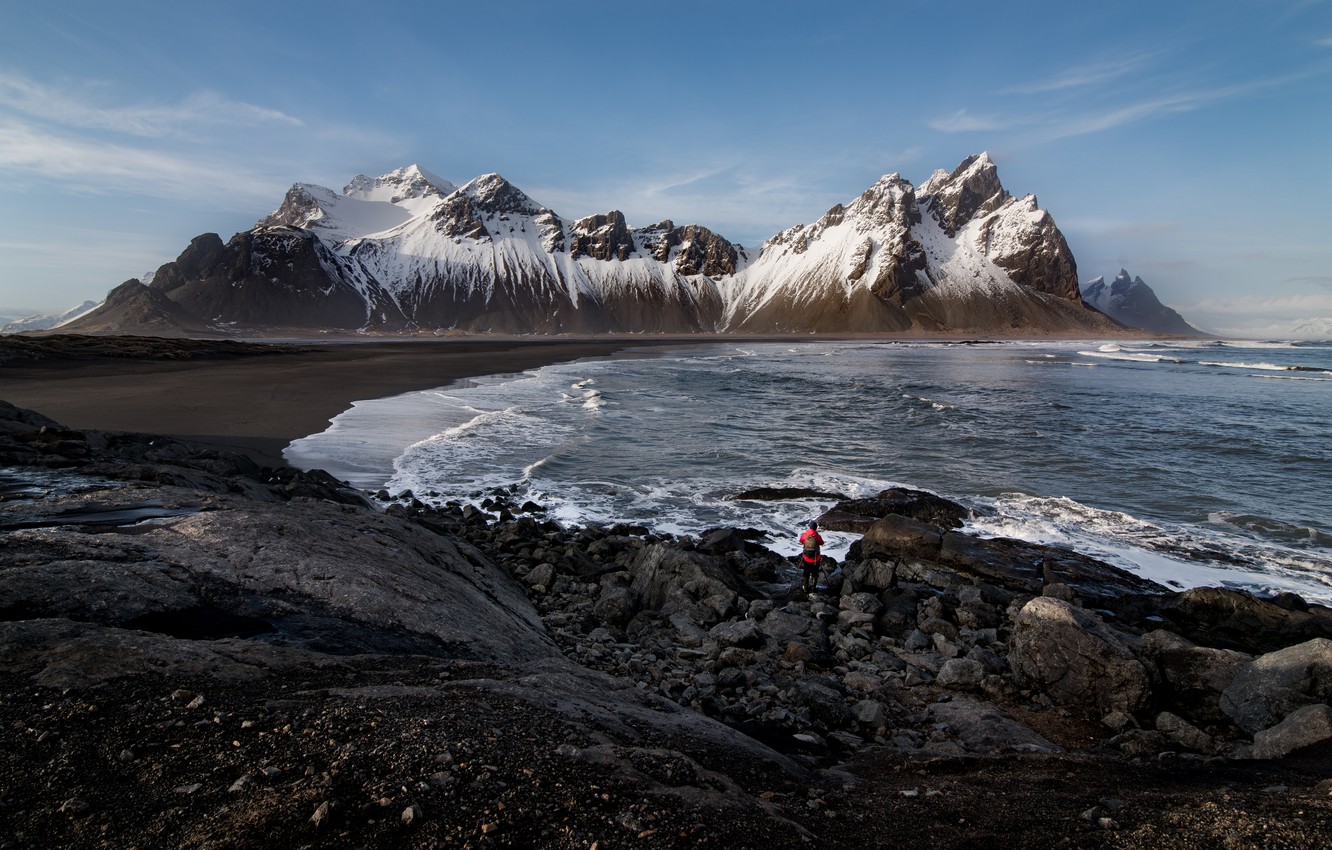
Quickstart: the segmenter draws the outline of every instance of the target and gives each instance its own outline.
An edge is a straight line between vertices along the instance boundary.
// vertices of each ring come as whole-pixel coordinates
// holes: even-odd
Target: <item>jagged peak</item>
[[[479,208],[488,212],[499,213],[518,213],[532,215],[549,212],[547,208],[535,201],[498,173],[493,172],[478,176],[463,186],[457,191],[473,199]]]
[[[997,168],[986,151],[966,157],[952,172],[937,171],[920,187],[919,196],[939,223],[950,235],[971,220],[976,214],[993,212],[1013,198],[999,180]],[[1023,199],[1031,210],[1035,211],[1035,196],[1028,196]]]
[[[395,203],[405,200],[430,197],[442,197],[455,191],[457,187],[449,181],[415,164],[401,167],[375,178],[358,173],[342,190],[345,196],[363,200],[384,201]]]

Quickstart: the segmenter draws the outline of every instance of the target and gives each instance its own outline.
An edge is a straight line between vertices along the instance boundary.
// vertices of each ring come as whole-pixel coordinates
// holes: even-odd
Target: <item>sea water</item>
[[[1223,585],[1265,593],[1289,590],[1332,604],[1332,344],[1231,342],[812,342],[795,344],[710,343],[559,365],[356,404],[323,432],[293,443],[286,455],[296,467],[320,467],[367,490],[410,491],[428,501],[465,500],[510,485],[566,524],[630,522],[667,533],[688,534],[723,525],[763,529],[773,550],[792,555],[804,522],[832,506],[827,498],[764,502],[734,498],[754,487],[807,488],[856,498],[896,486],[925,489],[962,503],[975,512],[971,532],[1067,546],[1174,587]],[[856,537],[830,532],[828,552],[838,558]]]

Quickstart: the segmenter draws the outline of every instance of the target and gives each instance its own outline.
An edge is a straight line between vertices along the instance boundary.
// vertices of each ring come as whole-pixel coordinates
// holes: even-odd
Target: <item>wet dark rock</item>
[[[970,511],[958,504],[928,492],[901,488],[890,488],[871,498],[840,501],[819,518],[820,526],[832,530],[865,534],[873,524],[890,515],[897,515],[929,525],[944,528],[960,528],[970,516]]]
[[[1275,650],[1314,638],[1332,638],[1332,610],[1324,606],[1311,606],[1301,600],[1282,597],[1283,604],[1227,589],[1214,587],[1190,589],[1164,599],[1156,608],[1172,628],[1195,642],[1256,654]]]

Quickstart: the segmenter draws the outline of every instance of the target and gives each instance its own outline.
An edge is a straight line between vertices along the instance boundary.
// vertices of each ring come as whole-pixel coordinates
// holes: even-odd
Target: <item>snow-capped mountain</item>
[[[1208,335],[1188,324],[1178,312],[1162,304],[1153,291],[1140,277],[1132,277],[1122,268],[1108,286],[1100,275],[1082,287],[1081,294],[1085,303],[1126,325],[1155,333],[1175,335],[1204,336]]]
[[[981,153],[951,172],[937,171],[918,191],[897,174],[886,176],[848,205],[837,205],[818,221],[782,231],[755,253],[699,225],[676,226],[671,220],[633,229],[618,210],[571,221],[562,218],[495,173],[481,176],[459,187],[414,165],[373,179],[359,174],[340,192],[304,183],[293,186],[277,210],[225,244],[215,233],[198,236],[179,258],[157,270],[149,287],[203,323],[237,331],[281,328],[381,332],[448,329],[521,333],[604,332],[848,332],[947,331],[1004,333],[1114,330],[1114,324],[1084,306],[1078,292],[1075,262],[1054,222],[1031,195],[1017,200],[1003,190],[990,157]],[[108,324],[94,313],[87,324]]]
[[[88,313],[99,306],[99,302],[89,300],[68,310],[58,313],[29,316],[15,319],[0,327],[0,334],[12,334],[38,330],[45,330],[58,327]]]
[[[966,159],[954,172],[937,171],[918,190],[897,174],[886,175],[849,205],[836,205],[817,222],[788,229],[767,241],[754,265],[722,286],[728,298],[727,327],[749,330],[884,332],[905,330],[1002,332],[1110,328],[1084,308],[1077,293],[1076,264],[1062,235],[1031,195],[1017,200],[1003,189],[989,155],[982,154]]]

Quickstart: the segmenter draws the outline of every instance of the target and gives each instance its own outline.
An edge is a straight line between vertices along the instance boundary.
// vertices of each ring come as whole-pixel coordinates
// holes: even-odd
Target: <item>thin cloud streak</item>
[[[212,92],[198,92],[175,104],[109,107],[91,103],[84,99],[16,75],[0,75],[0,104],[30,117],[72,128],[103,130],[140,137],[160,138],[188,132],[197,128],[232,125],[243,126],[274,124],[292,127],[303,126],[301,120],[278,111],[230,100]]]
[[[1153,51],[1144,51],[1113,61],[1081,66],[1061,71],[1048,80],[1020,85],[1001,90],[1001,94],[1037,94],[1061,91],[1068,89],[1100,86],[1133,73],[1150,64],[1161,54]]]
[[[953,133],[1003,130],[1008,128],[1006,122],[997,118],[971,115],[966,109],[961,109],[951,115],[929,121],[928,126],[932,129],[944,133]]]
[[[169,199],[198,201],[202,193],[223,208],[242,209],[280,197],[285,184],[247,173],[232,162],[224,163],[141,149],[60,136],[19,122],[0,124],[0,174],[35,177],[57,181],[70,191],[93,194],[116,192]]]

